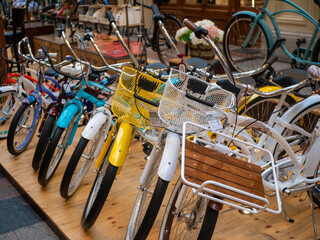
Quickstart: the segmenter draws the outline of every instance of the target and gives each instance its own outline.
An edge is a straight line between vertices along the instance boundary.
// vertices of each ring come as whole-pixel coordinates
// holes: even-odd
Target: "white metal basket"
[[[233,106],[234,102],[234,94],[222,89],[217,85],[213,83],[208,83],[196,77],[179,71],[175,69],[171,69],[168,81],[167,81],[163,96],[162,96],[158,112],[160,118],[163,122],[172,127],[178,132],[182,132],[182,126],[184,122],[189,121],[196,123],[200,125],[208,126],[208,122],[206,112],[211,111],[214,109],[220,109],[225,110]],[[195,129],[190,131],[197,131]]]
[[[194,193],[202,197],[239,209],[247,211],[251,213],[258,213],[264,210],[273,213],[281,213],[281,207],[280,196],[277,181],[275,183],[276,189],[275,193],[277,202],[276,209],[269,208],[269,200],[265,197],[264,190],[264,181],[261,176],[261,167],[252,163],[260,156],[264,154],[268,154],[271,160],[271,165],[273,176],[276,176],[275,168],[272,154],[267,150],[229,135],[226,135],[220,132],[212,132],[230,143],[231,139],[234,144],[250,149],[248,154],[239,151],[239,149],[232,148],[224,144],[220,144],[194,137],[195,144],[187,139],[187,129],[196,127],[201,128],[207,133],[209,129],[199,125],[187,121],[183,126],[182,156],[181,161],[181,178],[184,184],[192,188]]]

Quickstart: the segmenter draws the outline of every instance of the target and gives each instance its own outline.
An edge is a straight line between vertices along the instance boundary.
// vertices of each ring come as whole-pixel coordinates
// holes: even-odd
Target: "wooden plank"
[[[261,174],[261,170],[260,166],[250,163],[244,161],[240,159],[236,159],[219,152],[212,150],[213,149],[204,148],[202,152],[194,151],[196,149],[186,148],[186,156],[199,162],[212,166],[216,167],[220,165],[220,168],[226,171],[233,171],[240,176],[257,181],[259,181]],[[197,145],[201,147],[203,146]]]
[[[226,155],[222,153],[205,147],[198,144],[193,143],[189,141],[186,141],[186,148],[196,152],[204,156],[206,160],[201,160],[204,162],[208,164],[210,164],[210,159],[214,158],[214,159],[231,164],[235,166],[243,169],[246,170],[250,169],[250,171],[255,172],[259,174],[261,174],[261,167],[257,165],[243,161],[240,160]]]
[[[236,185],[241,185],[250,188],[255,189],[261,192],[264,192],[261,175],[260,177],[260,181],[256,181],[243,177],[234,174],[232,170],[230,172],[219,169],[219,166],[210,166],[186,157],[185,165],[191,170],[193,171],[193,175],[190,176],[197,176],[198,179],[206,181],[215,179],[213,180],[220,182],[219,179],[223,181],[232,183]],[[209,175],[209,178],[205,178],[208,177]]]

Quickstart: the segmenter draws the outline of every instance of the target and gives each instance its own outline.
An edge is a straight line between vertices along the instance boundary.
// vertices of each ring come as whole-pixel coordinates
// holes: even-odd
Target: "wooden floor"
[[[83,184],[73,197],[66,201],[60,197],[59,193],[60,181],[67,163],[72,151],[67,152],[54,177],[48,185],[44,188],[39,185],[37,181],[37,174],[31,167],[31,163],[37,139],[36,137],[27,150],[17,157],[10,155],[6,149],[6,140],[0,141],[0,148],[1,152],[0,163],[9,173],[24,189],[36,203],[48,216],[68,238],[77,240],[82,239],[105,239],[109,240],[124,239],[132,207],[134,203],[139,183],[139,177],[145,164],[144,155],[141,150],[141,144],[137,141],[134,142],[125,164],[121,173],[117,178],[101,213],[94,226],[87,232],[83,231],[80,225],[80,220],[84,206],[87,197],[94,179],[94,173],[91,171],[85,179]],[[251,216],[240,215],[237,211],[225,209],[220,215],[214,235],[214,240],[239,239],[261,240],[274,239],[282,240],[291,239],[304,240],[309,239],[313,239],[313,233],[311,211],[306,194],[285,197],[284,200],[289,216],[296,221],[293,223],[286,222],[283,214],[277,215],[269,213],[263,213]],[[148,239],[157,239],[162,214],[160,214]],[[320,223],[320,211],[317,211],[317,217]],[[164,210],[166,204],[163,204],[162,211]],[[77,136],[74,142],[77,142]]]

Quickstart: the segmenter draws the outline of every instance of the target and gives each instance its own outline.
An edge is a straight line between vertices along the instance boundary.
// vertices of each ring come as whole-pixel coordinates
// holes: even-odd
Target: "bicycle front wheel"
[[[41,164],[42,159],[45,152],[47,148],[52,133],[55,125],[56,119],[57,118],[53,115],[48,115],[48,116],[42,130],[36,149],[33,157],[32,166],[34,170],[38,170],[38,169]]]
[[[117,170],[118,172],[118,167],[111,165],[108,160],[112,149],[114,145],[115,139],[113,139],[108,149],[106,156],[103,161],[100,167],[94,182],[87,200],[85,206],[82,216],[81,221],[81,226],[86,230],[92,227],[99,215],[106,200],[111,188],[116,176]]]
[[[68,127],[65,131],[65,128],[57,127],[50,142],[44,155],[42,163],[40,167],[38,178],[38,181],[40,185],[45,186],[47,185],[53,176],[60,163],[63,156],[68,145],[69,138],[71,134],[74,124],[74,120]]]
[[[83,137],[81,137],[71,157],[64,174],[61,182],[60,189],[60,193],[61,197],[66,198],[70,198],[78,188],[89,170],[92,164],[94,156],[95,147],[98,142],[98,139],[94,138],[91,140],[86,139]]]
[[[253,30],[252,34],[247,43],[245,42],[251,28],[254,18],[251,16],[245,14],[241,14],[233,17],[226,27],[223,39],[223,47],[226,58],[230,67],[237,71],[242,72],[246,71],[255,70],[263,65],[266,61],[271,47],[268,41],[267,36],[265,31],[259,22],[258,22]]]
[[[191,188],[183,185],[180,178],[179,178],[172,193],[167,206],[165,212],[160,231],[159,236],[159,240],[180,239],[211,239],[214,230],[218,215],[218,211],[216,211],[207,206],[208,200],[204,198],[199,197],[198,195],[194,194]],[[178,210],[176,207],[177,201],[179,194],[183,195],[181,202]],[[205,212],[207,207],[207,213]]]
[[[13,113],[13,108],[18,100],[18,93],[14,91],[6,91],[0,93],[0,139],[6,138],[8,135],[8,131],[10,124],[10,120],[14,112]]]
[[[155,145],[152,151],[156,151],[153,159],[149,159],[151,165],[147,176],[144,184],[139,187],[139,191],[132,211],[126,235],[126,239],[141,239],[146,238],[152,226],[156,216],[159,210],[162,200],[166,190],[166,185],[169,183],[159,179],[157,172],[164,149],[163,145]],[[143,231],[140,231],[138,236],[137,232],[144,227]],[[147,227],[145,226],[147,221],[150,221]],[[153,204],[150,203],[153,198]],[[149,217],[150,213],[153,216]],[[154,155],[152,152],[150,156]],[[157,197],[160,195],[161,199]],[[153,209],[154,213],[153,211],[147,209]],[[150,212],[147,214],[148,210]]]
[[[19,108],[13,118],[9,128],[7,142],[7,147],[9,152],[14,155],[18,155],[24,151],[30,143],[33,137],[38,124],[38,119],[41,115],[41,112],[37,112],[38,104],[36,101],[35,103],[29,104],[23,103]]]
[[[175,52],[171,47],[168,42],[166,38],[163,34],[159,28],[156,34],[155,42],[157,49],[158,56],[161,62],[166,65],[169,66],[169,60],[172,58],[176,58],[177,56]],[[182,28],[182,25],[178,18],[177,18],[173,15],[165,15],[165,20],[164,25],[170,37],[177,46],[180,52],[184,54],[185,54],[186,45],[182,43],[178,43],[175,39],[175,36],[178,29]]]

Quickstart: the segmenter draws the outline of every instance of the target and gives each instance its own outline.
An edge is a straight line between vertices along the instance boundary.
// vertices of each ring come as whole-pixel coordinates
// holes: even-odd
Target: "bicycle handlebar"
[[[20,55],[24,58],[28,60],[33,60],[33,61],[46,66],[51,67],[50,63],[49,65],[45,60],[42,60],[35,58],[32,52],[32,51],[28,37],[24,37],[20,42],[19,40],[18,47],[18,51],[19,55]],[[29,52],[29,56],[26,55],[21,52],[21,44],[24,43],[25,43],[27,47]],[[55,65],[53,65],[54,67],[55,68],[63,66],[63,65],[70,64],[70,61],[66,60],[63,61]]]
[[[221,64],[225,71],[228,77],[229,81],[237,87],[241,89],[250,93],[254,93],[260,95],[258,96],[267,97],[271,97],[279,95],[283,93],[291,91],[299,88],[307,83],[308,79],[308,78],[296,84],[271,92],[263,92],[257,89],[253,86],[239,83],[240,82],[235,82],[233,73],[232,73],[222,52],[218,45],[216,45],[214,41],[210,35],[209,35],[207,30],[201,27],[197,27],[193,22],[187,19],[186,18],[183,22],[190,30],[194,32],[197,38],[201,38],[205,40],[207,42],[219,59]],[[270,58],[267,62],[262,68],[264,68],[264,66],[269,65],[271,62],[276,60],[276,58],[272,57],[274,58]],[[247,73],[242,73],[244,77],[245,76],[250,76],[247,71]]]
[[[111,11],[109,10],[107,10],[106,13],[106,15],[110,23],[111,25],[111,23],[115,23],[115,20]]]
[[[68,78],[70,78],[76,80],[81,80],[82,78],[83,77],[78,77],[72,76],[66,73],[64,73],[55,68],[54,64],[53,63],[50,55],[47,50],[44,46],[41,46],[41,48],[44,54],[48,59],[52,69],[57,73],[62,75]]]

